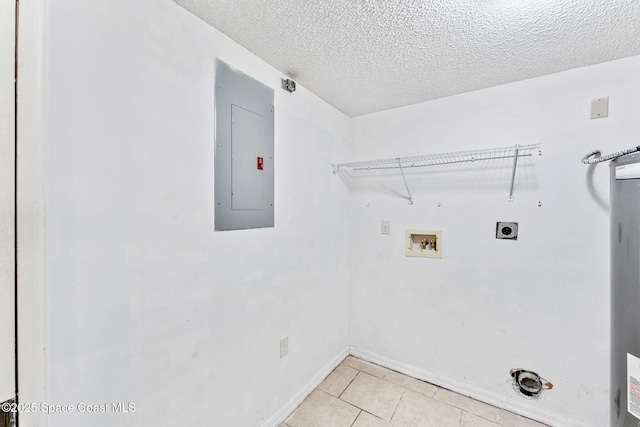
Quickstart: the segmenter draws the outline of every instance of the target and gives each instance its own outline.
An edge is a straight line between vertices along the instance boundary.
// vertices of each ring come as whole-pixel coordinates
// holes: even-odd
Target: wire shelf
[[[487,160],[507,158],[531,156],[533,151],[539,148],[541,144],[528,144],[504,147],[434,154],[375,160],[332,164],[333,172],[336,173],[342,168],[354,170],[367,170],[388,169],[407,168],[426,167],[440,165]]]
[[[353,170],[367,170],[400,169],[405,186],[408,194],[409,204],[413,204],[413,197],[410,190],[404,173],[404,169],[469,162],[498,159],[504,159],[513,158],[513,164],[510,189],[508,200],[513,200],[513,191],[518,158],[532,156],[533,151],[539,148],[540,144],[535,144],[517,145],[504,147],[454,152],[406,157],[402,157],[385,159],[332,164],[333,173],[336,174],[341,168]]]

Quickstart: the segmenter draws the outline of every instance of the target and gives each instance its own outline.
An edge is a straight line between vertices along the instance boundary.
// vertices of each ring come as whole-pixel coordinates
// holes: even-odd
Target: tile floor
[[[286,420],[280,427],[492,427],[543,427],[544,425],[439,387],[359,359],[349,356],[324,380]]]

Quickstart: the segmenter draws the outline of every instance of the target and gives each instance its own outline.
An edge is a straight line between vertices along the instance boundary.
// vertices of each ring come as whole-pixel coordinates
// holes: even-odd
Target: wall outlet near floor
[[[381,223],[381,234],[390,234],[390,221],[388,220],[382,220]]]
[[[280,359],[288,354],[289,345],[288,340],[288,335],[280,340]]]

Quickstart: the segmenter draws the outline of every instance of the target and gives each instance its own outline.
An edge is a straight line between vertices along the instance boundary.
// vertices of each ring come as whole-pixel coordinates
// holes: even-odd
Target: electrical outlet
[[[496,222],[496,239],[502,239],[517,240],[518,234],[518,222]]]
[[[280,359],[288,354],[289,343],[288,342],[288,335],[280,340]]]
[[[381,234],[390,234],[390,221],[388,220],[382,220],[381,223]]]

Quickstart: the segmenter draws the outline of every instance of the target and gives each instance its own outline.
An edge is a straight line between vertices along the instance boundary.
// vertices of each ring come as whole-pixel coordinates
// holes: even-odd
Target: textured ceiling
[[[538,76],[640,54],[640,0],[173,0],[187,9],[314,93],[350,116],[356,116]]]

